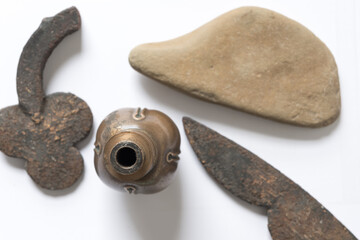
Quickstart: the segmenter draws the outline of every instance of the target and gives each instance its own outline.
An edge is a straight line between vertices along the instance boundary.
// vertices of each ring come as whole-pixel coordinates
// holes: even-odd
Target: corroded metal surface
[[[161,112],[155,110],[126,108],[120,109],[108,115],[98,128],[95,145],[95,166],[97,173],[104,183],[118,190],[130,193],[154,193],[162,190],[168,186],[173,178],[177,167],[180,151],[180,135],[178,129],[173,121],[168,116]]]
[[[277,170],[254,154],[214,131],[189,118],[184,118],[183,120],[185,131],[191,145],[199,159],[205,168],[212,177],[227,190],[237,197],[249,203],[267,208],[268,221],[268,225],[272,238],[276,240],[295,239],[308,240],[312,239],[335,240],[353,240],[357,238],[348,230],[326,209],[322,205],[299,186]]]
[[[78,11],[74,6],[61,12],[53,17],[44,19],[37,30],[33,34],[25,46],[20,57],[17,73],[17,89],[19,101],[19,105],[23,108],[26,113],[36,116],[40,114],[41,108],[44,102],[43,99],[45,95],[42,85],[42,76],[45,65],[48,58],[59,43],[67,36],[80,29],[81,23],[80,15]]]
[[[45,96],[42,84],[42,75],[44,67],[49,56],[62,39],[80,28],[80,15],[76,8],[72,7],[63,11],[51,18],[45,18],[26,44],[19,61],[17,76],[17,89],[19,101],[19,105],[13,106],[0,110],[0,150],[9,156],[27,160],[27,171],[33,180],[39,185],[44,188],[53,190],[66,188],[72,185],[81,175],[83,171],[83,160],[79,151],[73,146],[88,135],[92,126],[92,113],[86,102],[70,93],[57,93]]]

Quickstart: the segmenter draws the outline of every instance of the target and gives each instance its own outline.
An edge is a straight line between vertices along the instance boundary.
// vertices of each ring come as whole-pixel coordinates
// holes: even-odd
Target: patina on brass
[[[180,152],[180,137],[178,129],[172,120],[167,116],[161,112],[155,110],[126,108],[115,111],[106,117],[98,128],[95,145],[95,166],[97,173],[104,183],[116,189],[130,193],[154,193],[162,190],[168,186],[172,179],[176,170]]]
[[[80,15],[76,7],[71,7],[50,18],[45,18],[26,44],[20,57],[17,74],[17,90],[19,101],[19,105],[7,107],[0,111],[0,150],[9,156],[27,160],[27,172],[38,185],[46,189],[55,190],[70,187],[81,175],[83,171],[83,160],[79,150],[73,146],[86,137],[91,130],[93,117],[89,107],[83,100],[70,93],[56,93],[46,96],[42,85],[43,71],[47,60],[56,46],[68,35],[78,30],[81,24]]]
[[[266,208],[268,217],[268,225],[271,235],[274,240],[288,240],[292,239],[301,240],[356,240],[355,236],[343,225],[324,207],[315,199],[298,185],[291,180],[276,169],[254,154],[218,133],[195,121],[189,118],[183,118],[185,131],[191,145],[197,156],[209,174],[224,188],[237,197],[249,203]]]

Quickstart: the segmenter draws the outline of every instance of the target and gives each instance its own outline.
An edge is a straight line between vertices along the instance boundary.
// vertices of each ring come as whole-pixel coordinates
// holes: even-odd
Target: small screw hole
[[[95,152],[98,156],[100,152],[100,146],[101,145],[97,144],[94,149]]]
[[[179,159],[179,158],[178,154],[176,154],[169,152],[167,155],[167,160],[169,163],[178,161]]]

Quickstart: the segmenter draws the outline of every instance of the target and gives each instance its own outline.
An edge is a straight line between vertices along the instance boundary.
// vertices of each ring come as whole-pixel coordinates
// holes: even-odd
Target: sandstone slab
[[[271,119],[297,125],[311,127],[320,127],[333,123],[340,113],[340,93],[337,67],[332,54],[323,42],[304,26],[284,16],[270,10],[254,7],[242,7],[224,14],[192,32],[178,38],[164,42],[144,44],[133,49],[129,56],[129,62],[134,69],[149,77],[203,99]]]

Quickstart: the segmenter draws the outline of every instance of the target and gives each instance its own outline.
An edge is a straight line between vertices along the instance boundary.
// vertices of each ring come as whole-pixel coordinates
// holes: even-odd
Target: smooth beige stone
[[[255,7],[243,7],[229,12],[219,17],[188,34],[165,42],[144,44],[136,47],[130,53],[129,62],[134,69],[147,76],[206,100],[235,108],[250,113],[275,120],[292,124],[310,127],[321,127],[331,123],[339,116],[341,105],[337,66],[333,57],[326,45],[304,26],[284,16],[269,10]]]

